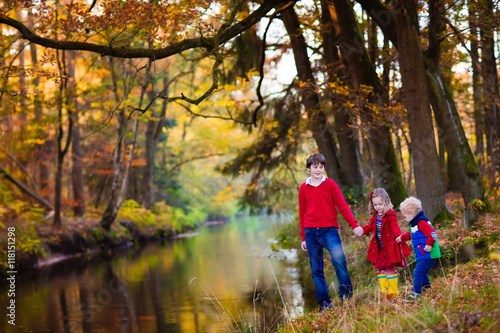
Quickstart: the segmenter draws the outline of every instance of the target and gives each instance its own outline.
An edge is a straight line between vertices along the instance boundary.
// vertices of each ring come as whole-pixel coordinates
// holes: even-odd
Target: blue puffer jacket
[[[433,246],[431,252],[425,252],[424,249],[426,245],[427,238],[418,228],[418,223],[422,220],[426,221],[432,227],[433,227],[429,219],[425,216],[423,211],[421,211],[409,222],[409,226],[411,230],[411,236],[412,240],[413,248],[415,252],[415,257],[416,261],[427,259],[436,259],[441,257],[440,249],[435,231],[432,232],[432,237],[435,241]]]

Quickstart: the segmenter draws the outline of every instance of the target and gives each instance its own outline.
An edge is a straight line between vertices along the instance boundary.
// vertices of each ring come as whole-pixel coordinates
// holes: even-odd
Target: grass
[[[333,309],[323,314],[311,312],[288,322],[279,332],[433,332],[498,332],[500,328],[500,300],[499,296],[500,278],[500,262],[486,258],[479,258],[465,264],[460,264],[453,268],[447,269],[444,275],[433,279],[433,291],[429,293],[424,293],[419,301],[408,303],[404,301],[404,296],[411,291],[411,282],[400,286],[400,296],[390,300],[382,299],[376,286],[368,286],[357,289],[353,298],[343,304],[336,298],[333,303]]]

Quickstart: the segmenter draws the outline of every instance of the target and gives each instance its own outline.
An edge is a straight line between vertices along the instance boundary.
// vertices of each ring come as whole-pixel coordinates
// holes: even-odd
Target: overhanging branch
[[[263,2],[261,6],[241,21],[228,27],[223,25],[217,36],[206,38],[201,37],[186,39],[180,42],[174,43],[166,47],[158,49],[118,47],[113,47],[113,45],[101,45],[92,43],[73,41],[63,41],[42,37],[33,32],[25,25],[19,21],[2,14],[0,14],[0,23],[7,25],[19,31],[24,39],[44,47],[62,50],[74,50],[87,51],[97,53],[103,56],[110,56],[120,58],[138,58],[163,59],[190,49],[199,48],[204,48],[211,52],[215,46],[225,43],[255,24],[271,10],[277,6],[288,1],[282,0],[268,0]]]

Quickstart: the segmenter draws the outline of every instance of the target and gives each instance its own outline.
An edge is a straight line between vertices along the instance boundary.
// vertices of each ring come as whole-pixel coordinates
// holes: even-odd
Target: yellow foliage
[[[232,100],[219,100],[215,102],[215,105],[218,106],[225,107],[230,106],[234,106],[236,103],[236,101]]]
[[[500,261],[500,253],[495,252],[491,252],[489,255],[489,257],[491,260]]]

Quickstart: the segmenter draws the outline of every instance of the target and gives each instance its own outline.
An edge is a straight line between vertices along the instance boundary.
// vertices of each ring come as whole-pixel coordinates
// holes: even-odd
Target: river
[[[287,217],[266,217],[241,217],[224,224],[206,225],[187,237],[147,245],[140,248],[106,252],[101,254],[70,259],[27,273],[18,272],[16,276],[16,309],[15,326],[8,323],[9,318],[5,315],[0,318],[0,332],[208,332],[269,331],[287,320],[303,313],[305,308],[315,307],[314,293],[311,288],[310,277],[302,278],[294,264],[297,255],[292,251],[284,252],[271,252],[271,244],[280,226],[289,221]],[[8,306],[6,286],[1,285],[0,305],[3,310]]]

